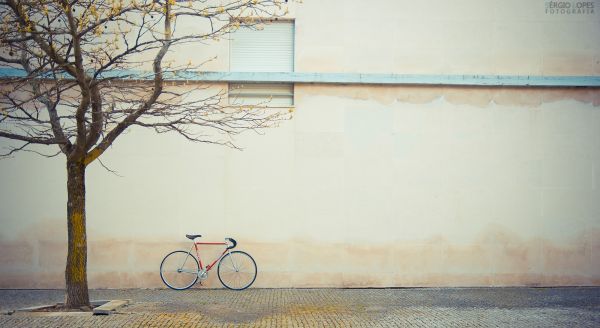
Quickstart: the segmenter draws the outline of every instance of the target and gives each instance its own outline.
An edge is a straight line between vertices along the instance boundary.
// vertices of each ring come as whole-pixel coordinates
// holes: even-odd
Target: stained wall
[[[230,235],[256,257],[260,271],[257,287],[364,286],[597,285],[600,279],[598,176],[600,165],[600,94],[599,90],[543,89],[374,87],[297,85],[295,118],[263,135],[246,134],[238,140],[244,151],[188,143],[178,138],[134,129],[108,152],[102,162],[122,176],[112,175],[95,162],[88,170],[88,221],[90,285],[94,287],[160,287],[158,264],[169,250],[188,247],[184,233],[200,233],[214,241]],[[1,288],[61,288],[66,240],[64,169],[61,161],[26,154],[0,162],[2,187]],[[219,285],[213,279],[208,286]]]

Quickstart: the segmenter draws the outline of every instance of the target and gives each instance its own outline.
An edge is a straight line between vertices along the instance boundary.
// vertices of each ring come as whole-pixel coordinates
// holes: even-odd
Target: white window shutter
[[[246,106],[250,105],[270,107],[286,107],[293,106],[293,84],[269,83],[231,83],[229,86],[229,104],[234,105],[241,105]]]
[[[230,71],[239,72],[294,72],[294,22],[273,22],[263,25],[264,29],[258,30],[250,28],[242,28],[231,34],[230,49]]]

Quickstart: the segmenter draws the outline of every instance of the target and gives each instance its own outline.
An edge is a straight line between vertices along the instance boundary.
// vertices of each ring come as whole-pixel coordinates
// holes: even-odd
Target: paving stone
[[[600,288],[420,288],[414,289],[251,289],[240,292],[217,289],[194,289],[186,291],[156,290],[90,290],[92,299],[131,299],[131,304],[118,310],[116,314],[109,316],[93,316],[89,313],[66,314],[56,313],[28,313],[18,312],[11,315],[0,315],[0,327],[222,327],[455,327],[600,327]],[[35,290],[0,290],[0,313],[21,307],[64,301],[63,291]]]

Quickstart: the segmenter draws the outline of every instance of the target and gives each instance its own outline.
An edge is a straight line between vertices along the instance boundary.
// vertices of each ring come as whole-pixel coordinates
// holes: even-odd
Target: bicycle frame
[[[204,267],[200,256],[199,251],[198,245],[220,245],[225,246],[229,245],[225,242],[193,242],[193,245],[189,252],[187,252],[191,254],[192,248],[194,248],[196,252],[196,256],[199,262],[200,270],[203,271],[207,272],[212,269],[217,262],[227,253],[229,253],[230,248],[227,248],[210,264],[206,266],[206,270]]]

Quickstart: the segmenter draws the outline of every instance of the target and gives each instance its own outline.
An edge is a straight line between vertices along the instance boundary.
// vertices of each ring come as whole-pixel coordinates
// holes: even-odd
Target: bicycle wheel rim
[[[234,251],[224,256],[220,261],[218,267],[218,277],[221,282],[226,288],[234,290],[243,290],[251,286],[255,280],[257,275],[257,267],[253,258],[247,253],[240,251]]]
[[[163,283],[170,288],[176,290],[184,290],[189,288],[197,282],[198,278],[199,264],[195,257],[187,252],[183,251],[175,251],[166,256],[161,263],[160,270],[160,275]]]

